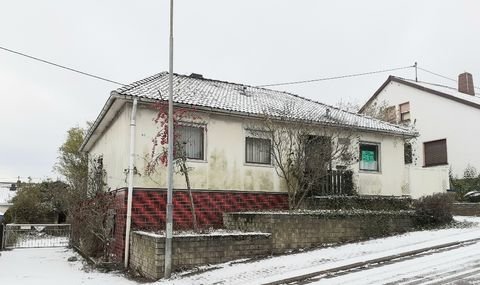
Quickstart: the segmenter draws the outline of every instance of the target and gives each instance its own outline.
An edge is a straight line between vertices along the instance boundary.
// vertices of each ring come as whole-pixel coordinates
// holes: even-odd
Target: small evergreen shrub
[[[421,227],[428,227],[439,226],[447,224],[453,221],[452,210],[452,206],[453,200],[451,196],[446,193],[439,193],[432,195],[423,197],[416,201],[414,205],[416,215],[417,225]]]

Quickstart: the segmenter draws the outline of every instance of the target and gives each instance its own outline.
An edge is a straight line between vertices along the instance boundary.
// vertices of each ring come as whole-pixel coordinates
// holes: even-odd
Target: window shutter
[[[400,105],[400,112],[403,113],[410,112],[410,109],[409,102],[405,103],[404,103]]]
[[[447,151],[446,140],[444,140],[446,139],[429,142],[424,143],[425,166],[429,166],[442,165],[448,164],[447,155]]]

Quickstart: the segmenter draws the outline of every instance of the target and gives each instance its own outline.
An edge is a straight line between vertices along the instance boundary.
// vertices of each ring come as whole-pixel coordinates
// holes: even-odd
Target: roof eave
[[[391,81],[395,79],[395,77],[391,75],[387,78],[387,79],[375,92],[361,108],[359,109],[358,113],[362,113],[376,98]]]

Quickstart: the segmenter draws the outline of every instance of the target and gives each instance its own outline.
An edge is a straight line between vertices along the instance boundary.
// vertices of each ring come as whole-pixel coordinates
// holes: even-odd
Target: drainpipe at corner
[[[137,98],[134,98],[132,108],[131,118],[130,125],[130,150],[128,172],[128,188],[127,209],[126,224],[125,241],[124,264],[125,269],[128,269],[129,259],[130,235],[131,225],[132,204],[133,194],[134,165],[135,157],[135,141],[136,119],[137,103]]]

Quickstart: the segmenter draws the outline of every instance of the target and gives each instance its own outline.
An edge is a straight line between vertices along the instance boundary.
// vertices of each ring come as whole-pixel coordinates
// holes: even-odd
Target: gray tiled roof
[[[294,120],[304,120],[319,123],[349,126],[372,131],[391,133],[401,135],[413,135],[414,133],[411,129],[381,121],[367,116],[341,110],[335,107],[304,98],[290,93],[222,81],[193,77],[184,75],[174,74],[174,102],[194,106],[212,108],[221,111],[233,112],[259,116],[263,115]],[[122,87],[112,92],[112,94],[124,95],[159,100],[168,100],[168,72],[163,72]]]

